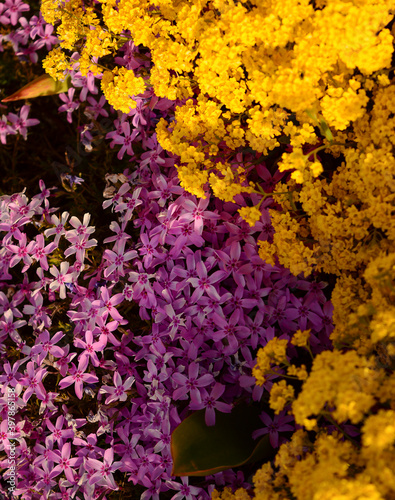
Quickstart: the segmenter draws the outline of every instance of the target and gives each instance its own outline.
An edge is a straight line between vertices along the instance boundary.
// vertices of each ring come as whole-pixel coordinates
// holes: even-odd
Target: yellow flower
[[[395,411],[391,410],[380,410],[377,414],[368,417],[362,429],[362,437],[363,445],[371,449],[380,450],[391,447],[395,441]]]
[[[302,347],[306,347],[309,343],[311,329],[307,330],[303,330],[305,331],[297,330],[293,335],[291,341],[292,344],[296,346]]]
[[[238,211],[242,218],[252,227],[254,227],[256,223],[260,220],[261,216],[261,212],[257,206],[253,206],[255,207],[241,207]]]
[[[285,407],[286,405],[294,399],[294,388],[286,383],[284,379],[279,382],[274,383],[270,392],[270,397],[269,402],[270,408],[274,410],[275,414],[279,414]]]

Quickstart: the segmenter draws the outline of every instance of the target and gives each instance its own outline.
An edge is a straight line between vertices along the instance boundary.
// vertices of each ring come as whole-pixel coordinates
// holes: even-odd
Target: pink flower
[[[29,362],[26,368],[27,374],[24,378],[20,380],[20,384],[27,387],[23,395],[23,401],[26,403],[30,398],[32,394],[36,394],[39,399],[44,400],[46,392],[42,382],[47,373],[47,369],[41,369],[35,370],[35,362]]]
[[[55,462],[59,464],[52,470],[55,471],[63,472],[66,476],[67,480],[74,484],[75,481],[74,476],[73,467],[77,467],[82,461],[82,458],[70,458],[71,452],[71,442],[64,443],[60,452],[58,450],[50,452],[50,459]]]
[[[60,381],[59,386],[62,389],[69,386],[73,384],[75,385],[75,392],[78,398],[82,400],[83,392],[82,393],[83,386],[83,382],[90,384],[96,383],[99,381],[98,376],[86,373],[85,372],[89,362],[87,356],[79,360],[78,369],[72,362],[72,367],[70,370],[71,375],[66,377]]]

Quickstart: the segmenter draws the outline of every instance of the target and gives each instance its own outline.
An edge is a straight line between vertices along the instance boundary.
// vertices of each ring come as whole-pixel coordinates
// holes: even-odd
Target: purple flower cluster
[[[14,493],[27,498],[71,498],[79,490],[87,500],[119,488],[116,478],[125,477],[134,484],[147,488],[141,497],[158,499],[167,490],[172,498],[208,498],[215,485],[231,484],[245,480],[231,471],[220,473],[192,485],[171,476],[170,434],[190,411],[205,409],[207,425],[214,425],[216,412],[230,412],[235,399],[260,400],[265,389],[256,387],[251,373],[257,349],[276,335],[287,339],[299,328],[312,328],[315,351],[327,348],[331,309],[322,292],[323,285],[292,276],[287,270],[265,264],[258,256],[256,240],[267,237],[262,220],[252,228],[242,221],[236,210],[247,201],[241,195],[235,204],[223,203],[208,196],[205,200],[198,200],[179,187],[174,162],[161,151],[130,174],[125,172],[126,180],[104,204],[114,215],[99,266],[87,276],[84,272],[88,265],[90,252],[97,245],[88,213],[81,220],[66,213],[56,215],[49,205],[50,191],[40,182],[41,193],[29,200],[24,193],[1,198],[0,227],[2,238],[0,261],[1,418],[5,421],[7,413],[7,387],[13,388],[17,396],[17,488]],[[278,433],[293,430],[290,418],[271,420],[266,414],[263,419],[275,446],[279,443]],[[52,307],[64,301],[69,319],[69,327],[60,331],[54,324]],[[77,401],[88,402],[91,410],[81,417],[76,409]],[[29,409],[32,402],[39,406],[39,421],[30,418]],[[14,269],[23,270],[24,278],[18,282]],[[7,454],[7,444],[5,440],[0,448]],[[47,228],[43,233],[38,230],[41,223]],[[152,137],[146,148],[156,145]]]
[[[37,51],[44,47],[49,51],[52,47],[58,43],[57,37],[53,35],[54,27],[46,23],[41,14],[32,16],[28,21],[22,14],[30,10],[30,6],[21,0],[6,0],[4,4],[0,2],[0,24],[5,26],[11,25],[13,29],[7,34],[0,34],[0,53],[4,50],[3,44],[7,42],[11,44],[16,55],[22,60],[34,63],[38,62],[38,56]]]

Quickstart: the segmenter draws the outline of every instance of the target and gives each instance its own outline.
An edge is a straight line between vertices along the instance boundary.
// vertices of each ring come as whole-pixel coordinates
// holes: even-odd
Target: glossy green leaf
[[[173,461],[173,467],[172,476],[204,476],[216,473],[231,468],[239,467],[245,464],[263,460],[269,460],[273,455],[273,449],[270,444],[268,435],[263,436],[259,441],[253,440],[251,436],[253,431],[263,426],[259,416],[259,410],[254,407],[240,404],[234,407],[230,414],[216,412],[216,423],[213,427],[205,425],[205,410],[196,411],[184,420],[173,432],[171,438],[171,450]]]
[[[35,98],[41,96],[47,96],[67,92],[71,85],[71,78],[69,77],[62,81],[57,81],[47,74],[44,74],[29,83],[16,92],[2,100],[2,102],[7,102]]]

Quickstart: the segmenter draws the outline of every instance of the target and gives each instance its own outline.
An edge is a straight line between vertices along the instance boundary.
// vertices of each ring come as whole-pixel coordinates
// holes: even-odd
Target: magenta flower
[[[17,133],[15,129],[11,126],[8,123],[8,121],[7,116],[3,115],[1,120],[0,121],[0,140],[2,144],[6,144],[6,139],[7,135],[14,135]]]
[[[58,39],[56,36],[52,35],[54,28],[51,24],[46,24],[43,32],[39,33],[40,40],[37,43],[37,49],[38,49],[42,48],[45,44],[47,51],[51,50],[52,46],[58,43]]]
[[[92,94],[98,94],[98,89],[95,84],[95,77],[92,72],[89,71],[86,76],[82,76],[80,72],[76,73],[72,79],[72,83],[74,87],[82,88],[78,99],[82,102],[86,100],[88,92]]]
[[[113,472],[120,468],[123,462],[113,462],[114,458],[114,453],[111,445],[104,453],[103,462],[90,458],[86,459],[87,465],[96,471],[89,480],[89,484],[96,484],[100,485],[105,486],[113,490],[119,489],[114,480],[113,476]]]
[[[122,221],[124,222],[129,221],[136,207],[142,204],[144,202],[139,198],[141,191],[141,187],[134,190],[132,195],[124,198],[120,203],[118,203],[114,211],[117,212],[124,212]],[[122,193],[122,195],[126,195],[127,192],[130,188],[129,184],[124,184],[120,189],[118,193]]]
[[[46,358],[47,354],[51,354],[57,358],[61,358],[64,354],[64,349],[55,345],[65,336],[62,331],[55,333],[51,339],[48,330],[44,330],[39,336],[38,339],[41,343],[36,343],[32,348],[30,354],[32,358],[38,356],[37,360],[37,364],[40,366],[43,360]]]
[[[36,370],[34,362],[29,362],[26,367],[27,375],[18,382],[27,388],[24,393],[22,398],[25,403],[30,399],[31,395],[36,394],[37,398],[43,400],[45,397],[46,391],[44,387],[42,382],[43,378],[47,375],[47,370],[43,368]]]
[[[24,265],[22,269],[22,273],[25,273],[30,266],[32,262],[31,256],[33,252],[35,244],[35,241],[30,241],[27,245],[27,238],[25,233],[23,233],[18,245],[12,245],[14,244],[7,245],[7,249],[16,254],[11,258],[10,263],[10,268],[14,267],[17,264],[22,260],[23,260]]]
[[[99,315],[105,311],[115,320],[119,322],[123,322],[123,318],[118,311],[115,306],[121,303],[125,299],[122,293],[116,294],[110,297],[109,290],[103,285],[100,289],[100,294],[101,298],[92,302],[92,306],[97,306],[101,307]]]
[[[26,320],[18,320],[14,321],[13,313],[11,309],[8,309],[3,315],[0,320],[0,339],[5,338],[8,336],[16,343],[22,343],[22,339],[17,330],[26,324]]]
[[[109,117],[107,111],[103,108],[107,102],[104,96],[101,96],[99,102],[98,102],[92,97],[88,97],[87,100],[89,103],[91,105],[86,107],[86,112],[87,112],[91,115],[91,119],[96,120],[101,115],[105,117]]]
[[[70,371],[70,375],[66,377],[60,381],[59,386],[62,389],[71,385],[74,384],[75,388],[75,392],[78,398],[82,400],[83,392],[83,382],[90,384],[97,383],[99,380],[97,376],[85,372],[88,365],[88,359],[89,358],[85,357],[79,360],[78,369],[73,362]]]
[[[14,129],[18,132],[23,136],[26,141],[27,138],[27,127],[33,126],[39,124],[39,120],[35,119],[28,119],[28,115],[30,110],[30,105],[24,105],[21,109],[18,116],[10,112],[8,116],[10,122],[14,124]]]
[[[117,246],[118,248],[114,251],[108,249],[104,251],[103,257],[110,263],[104,271],[104,275],[106,278],[116,271],[120,276],[124,276],[125,272],[124,267],[127,262],[134,258],[138,256],[137,252],[134,250],[127,251],[125,254],[124,249],[126,243],[123,239]]]
[[[85,350],[79,355],[79,360],[86,358],[92,362],[93,366],[97,367],[100,363],[98,358],[96,352],[99,352],[103,350],[106,344],[104,341],[93,342],[93,335],[91,330],[87,330],[85,333],[85,341],[77,337],[74,341],[74,345]]]
[[[62,471],[58,468],[53,468],[53,462],[49,461],[50,462],[43,462],[40,467],[35,465],[35,471],[41,479],[36,483],[36,489],[45,491],[47,496],[49,494],[49,490],[52,490],[56,484],[54,478],[58,476]]]
[[[58,112],[67,112],[67,121],[72,124],[72,113],[78,108],[80,104],[77,102],[73,101],[75,90],[74,88],[70,88],[67,94],[63,93],[59,94],[60,99],[65,103],[66,104],[64,104],[58,108]]]
[[[199,364],[192,362],[188,368],[188,377],[178,372],[173,373],[172,378],[179,387],[173,392],[173,399],[177,400],[180,399],[186,399],[188,393],[190,393],[191,401],[193,402],[200,403],[201,399],[200,388],[210,385],[214,380],[213,375],[208,373],[198,377],[199,371]]]
[[[208,276],[207,269],[204,263],[201,260],[197,262],[196,266],[197,278],[189,278],[188,281],[190,283],[196,288],[192,295],[191,301],[196,303],[205,292],[212,299],[220,300],[220,296],[217,290],[213,285],[219,281],[227,277],[228,273],[222,270],[214,272],[211,276]]]
[[[195,500],[198,494],[202,492],[202,488],[190,485],[189,484],[189,476],[185,476],[181,478],[182,483],[175,481],[170,480],[166,482],[166,485],[171,487],[172,490],[179,490],[179,492],[172,496],[171,500]]]
[[[54,242],[57,246],[62,235],[65,235],[66,232],[65,225],[70,214],[66,211],[62,213],[60,220],[56,215],[52,215],[50,221],[55,227],[48,229],[44,231],[44,236],[48,237],[52,235],[56,235],[55,236]]]
[[[119,323],[116,321],[112,321],[106,324],[107,313],[104,313],[103,316],[97,318],[96,323],[97,325],[93,331],[94,334],[99,333],[100,335],[99,340],[100,344],[106,346],[109,340],[113,345],[117,345],[120,343],[113,334],[114,331],[117,330]]]
[[[88,213],[84,215],[82,223],[76,216],[71,217],[69,221],[70,225],[74,227],[74,230],[67,231],[66,238],[69,239],[73,237],[84,236],[91,234],[95,231],[95,226],[89,226],[91,215]]]
[[[132,143],[139,133],[138,129],[134,129],[131,133],[130,126],[129,122],[123,122],[121,128],[122,126],[122,134],[116,134],[113,138],[113,143],[117,144],[121,144],[122,146],[117,155],[118,159],[122,161],[125,151],[131,157],[134,153],[132,147]]]
[[[52,470],[55,471],[64,472],[67,480],[74,484],[75,481],[73,468],[78,466],[82,461],[81,457],[70,458],[71,452],[71,443],[69,442],[64,444],[63,445],[61,451],[57,450],[53,451],[49,454],[51,460],[59,464]]]
[[[16,25],[20,16],[21,13],[24,12],[29,11],[30,9],[29,5],[22,2],[22,0],[6,0],[5,2],[5,6],[7,9],[6,13],[7,13],[10,18],[11,22],[12,25]]]
[[[74,430],[71,428],[64,428],[65,419],[63,416],[59,416],[56,421],[55,427],[49,419],[46,419],[46,425],[49,431],[53,432],[50,436],[53,440],[57,442],[59,447],[63,447],[63,440],[67,440],[74,437]]]
[[[194,222],[194,229],[197,233],[201,235],[203,231],[204,223],[205,219],[213,221],[216,221],[220,219],[220,215],[210,211],[206,210],[208,206],[210,199],[209,195],[205,199],[201,198],[197,205],[193,200],[189,199],[184,200],[182,204],[183,208],[189,212],[185,211],[180,218],[180,222],[183,221]]]
[[[41,233],[36,238],[36,243],[33,251],[32,256],[35,260],[40,262],[40,266],[41,266],[43,270],[47,271],[49,267],[47,260],[47,255],[53,252],[57,246],[56,242],[52,242],[45,246],[44,237]]]

